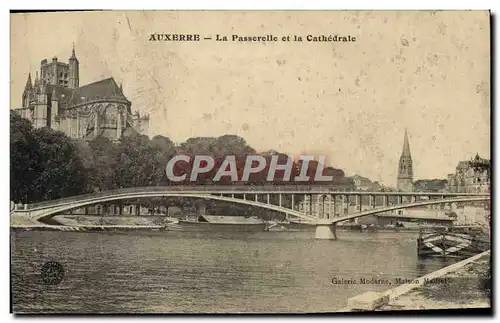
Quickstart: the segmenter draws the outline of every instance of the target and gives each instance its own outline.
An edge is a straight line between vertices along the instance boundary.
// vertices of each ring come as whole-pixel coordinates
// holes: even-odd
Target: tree
[[[77,149],[70,139],[64,133],[45,127],[33,131],[34,140],[38,143],[40,155],[37,177],[33,184],[32,195],[34,201],[54,199],[64,197],[77,195],[85,192],[86,184],[86,172]]]
[[[117,169],[116,150],[115,145],[108,139],[104,137],[97,137],[89,142],[92,158],[92,162],[89,166],[88,171],[90,191],[101,191],[113,189],[116,189],[118,186],[116,182],[116,173]]]
[[[31,188],[35,180],[39,171],[39,163],[40,155],[39,148],[33,137],[31,124],[28,120],[21,118],[18,114],[11,110],[10,115],[10,190],[11,200],[17,203],[22,202],[27,203]]]
[[[149,139],[145,136],[131,136],[122,138],[116,147],[116,175],[115,182],[119,188],[131,187],[152,186],[156,185],[158,178],[155,178],[155,166],[154,159],[155,155]]]
[[[414,182],[414,190],[418,192],[439,192],[443,191],[446,187],[447,183],[447,180],[441,179],[422,179]]]
[[[27,203],[81,194],[86,191],[86,172],[76,147],[72,141],[62,133],[48,128],[33,129],[30,122],[18,116],[15,112],[11,111],[10,120],[10,140],[11,158],[10,173],[11,201]]]
[[[175,146],[173,142],[167,137],[157,135],[151,140],[151,144],[153,163],[152,181],[154,185],[165,186],[170,184],[166,175],[165,168],[169,160],[177,154],[178,150]]]

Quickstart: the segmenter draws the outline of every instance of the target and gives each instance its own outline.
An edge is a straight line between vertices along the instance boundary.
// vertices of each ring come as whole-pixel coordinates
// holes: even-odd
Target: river
[[[315,240],[312,232],[264,232],[246,233],[186,232],[142,233],[23,231],[11,231],[11,284],[13,311],[18,312],[128,313],[235,312],[331,312],[346,306],[348,298],[369,291],[382,291],[394,287],[396,278],[409,279],[423,275],[450,264],[437,259],[419,260],[416,254],[416,232],[338,232],[339,240],[331,241]],[[40,269],[47,261],[58,261],[64,268],[65,276],[57,286],[40,284]],[[361,278],[383,280],[388,280],[392,285],[359,282]],[[357,281],[357,284],[332,284],[332,278]]]

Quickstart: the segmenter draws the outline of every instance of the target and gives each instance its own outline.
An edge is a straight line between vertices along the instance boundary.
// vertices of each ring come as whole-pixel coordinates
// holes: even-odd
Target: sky
[[[363,12],[350,11],[215,12],[116,11],[108,12],[11,14],[11,108],[20,107],[22,94],[29,72],[34,77],[42,59],[50,60],[54,56],[67,63],[73,43],[80,63],[80,86],[112,76],[123,88],[125,95],[132,103],[131,109],[150,114],[150,136],[164,135],[179,143],[191,137],[233,134],[241,136],[258,151],[275,150],[289,154],[327,155],[327,164],[344,170],[348,176],[358,174],[391,186],[396,184],[398,162],[402,150],[405,127],[408,133],[413,161],[414,179],[446,178],[447,173],[454,173],[458,161],[470,159],[477,153],[490,159],[490,40],[489,13],[484,11],[397,12],[393,11]],[[214,40],[216,34],[250,36],[304,36],[304,42],[282,41],[271,43],[218,42]],[[151,33],[194,34],[214,39],[197,42],[149,42]],[[306,42],[306,35],[350,35],[357,38],[355,42]]]

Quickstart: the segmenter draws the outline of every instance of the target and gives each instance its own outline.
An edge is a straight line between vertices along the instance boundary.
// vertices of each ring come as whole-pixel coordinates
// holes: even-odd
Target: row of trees
[[[86,193],[127,187],[213,184],[212,180],[222,161],[229,155],[235,155],[238,175],[241,178],[246,156],[256,154],[256,150],[249,146],[243,138],[233,135],[225,135],[217,138],[209,137],[191,138],[177,147],[168,137],[158,136],[151,139],[140,135],[124,137],[118,142],[112,142],[104,137],[98,137],[91,141],[73,140],[62,133],[48,128],[34,129],[30,123],[12,111],[10,116],[11,164],[11,199],[15,202],[29,203]],[[217,161],[213,171],[198,175],[196,183],[189,182],[189,176],[195,154],[211,156]],[[169,182],[165,172],[166,164],[174,155],[184,154],[192,157],[190,163],[180,162],[176,164],[176,175],[187,173],[186,182]],[[332,185],[353,186],[352,180],[345,177],[342,170],[328,167],[323,170],[323,175],[330,175],[334,177]],[[248,183],[255,184],[267,183],[268,166],[263,170],[251,176]],[[286,156],[275,151],[261,153],[266,159],[268,165],[272,155],[279,155],[279,164],[286,164]],[[310,162],[308,173],[311,179],[309,183],[299,182],[295,184],[314,184],[317,162]],[[291,179],[298,175],[301,163],[294,163]],[[274,180],[276,184],[282,183],[284,171],[278,171]],[[216,184],[233,184],[228,176],[223,178]]]
[[[415,181],[413,185],[416,192],[441,192],[445,190],[447,185],[447,180],[443,179],[431,179],[429,180],[425,179],[421,179],[423,180],[419,180]]]

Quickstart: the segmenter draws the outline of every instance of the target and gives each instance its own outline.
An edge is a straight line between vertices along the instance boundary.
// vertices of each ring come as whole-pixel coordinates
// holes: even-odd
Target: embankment
[[[341,312],[354,311],[380,311],[436,309],[481,308],[491,308],[491,281],[490,250],[484,252],[416,279],[411,283],[398,286],[382,293],[370,292],[353,297],[348,300],[348,307],[342,309]]]

